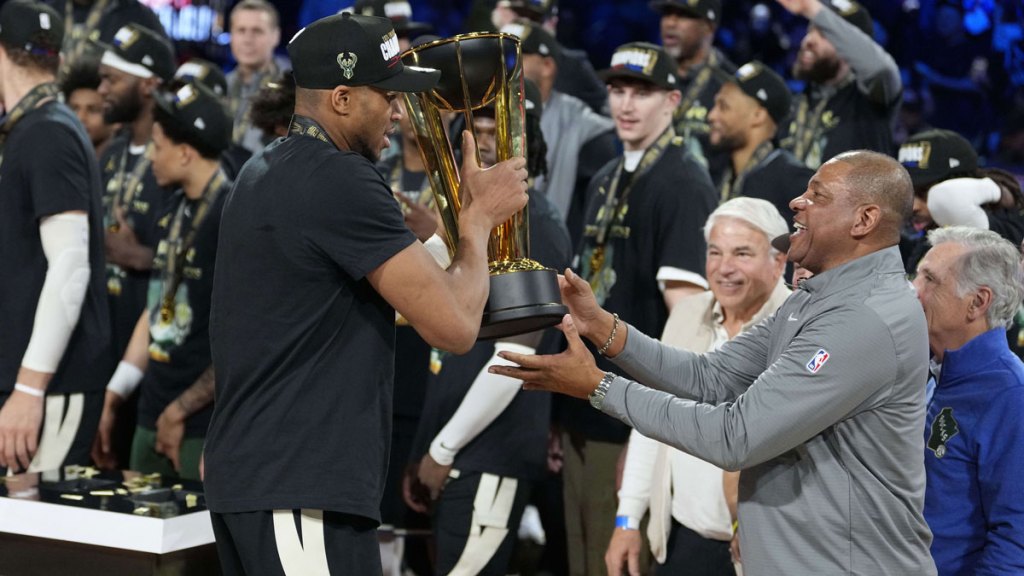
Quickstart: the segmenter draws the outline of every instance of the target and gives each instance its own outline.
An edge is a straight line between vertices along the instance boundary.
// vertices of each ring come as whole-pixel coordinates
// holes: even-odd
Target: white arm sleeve
[[[630,434],[621,487],[618,493],[619,503],[616,515],[625,516],[637,519],[642,519],[649,505],[653,471],[658,449],[658,442],[647,437],[634,430]]]
[[[52,374],[56,371],[79,317],[90,279],[90,270],[88,253],[89,239],[89,227],[87,214],[68,212],[42,218],[39,229],[42,246],[47,262],[47,271],[36,309],[31,337],[22,360],[22,366],[34,371]]]
[[[491,365],[501,365],[508,366],[513,364],[497,356],[498,352],[509,351],[521,354],[534,354],[534,348],[506,342],[496,342],[494,354],[478,374],[455,413],[433,440],[429,449],[430,456],[440,465],[451,465],[458,451],[472,440],[498,417],[512,401],[521,388],[522,381],[490,373],[486,370]]]
[[[999,201],[1001,196],[1000,186],[989,178],[955,178],[935,185],[929,189],[927,202],[929,211],[934,221],[941,226],[961,225],[984,229],[989,227],[988,215],[981,205],[987,203]]]

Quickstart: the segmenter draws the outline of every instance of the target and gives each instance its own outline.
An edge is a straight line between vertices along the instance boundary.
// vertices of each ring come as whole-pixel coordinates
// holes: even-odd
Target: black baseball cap
[[[29,0],[8,0],[0,9],[0,41],[6,45],[22,49],[29,53],[56,54],[60,51],[64,35],[64,25],[63,20],[54,9],[40,2]]]
[[[429,33],[433,31],[433,27],[430,23],[414,21],[411,3],[406,0],[358,0],[353,7],[353,13],[368,16],[384,17],[391,21],[396,33],[400,37],[411,37]]]
[[[227,86],[226,77],[220,67],[209,61],[198,58],[192,58],[179,66],[174,76],[174,80],[181,80],[185,82],[193,82],[201,84],[212,91],[218,96],[223,97],[227,94]]]
[[[155,103],[161,110],[169,115],[177,127],[211,148],[218,151],[226,150],[231,143],[232,129],[232,121],[222,103],[221,98],[200,83],[189,82],[172,91],[162,90],[155,91]]]
[[[789,89],[782,77],[758,61],[752,61],[737,69],[733,77],[734,81],[742,91],[763,106],[777,125],[789,114],[792,97]]]
[[[899,149],[898,160],[907,170],[915,187],[926,187],[947,179],[954,175],[971,173],[978,168],[978,155],[969,142],[957,133],[949,130],[933,129],[911,136]]]
[[[717,23],[721,16],[721,4],[720,0],[654,0],[649,3],[650,8],[660,13],[668,11],[678,11],[696,18],[705,19],[713,23]]]
[[[557,14],[557,0],[500,0],[498,4],[509,8],[521,16],[526,17],[538,22],[552,14]]]
[[[527,19],[519,19],[506,25],[500,31],[519,37],[522,54],[536,54],[547,57],[551,57],[557,60],[560,58],[561,48],[553,36],[541,26]]]
[[[641,80],[669,90],[674,90],[678,88],[676,73],[677,68],[676,61],[672,58],[659,46],[645,42],[631,42],[618,47],[612,57],[610,67],[599,72],[598,76],[606,82],[618,78],[628,78]]]
[[[864,6],[853,0],[824,0],[823,4],[838,14],[846,21],[854,25],[868,36],[873,38],[874,34],[873,20],[869,12]]]
[[[422,92],[433,88],[438,82],[440,71],[404,65],[401,59],[397,36],[390,21],[380,17],[343,13],[317,20],[297,33],[287,45],[297,86],[310,89],[332,89],[339,85],[354,86],[370,85],[381,89],[402,92]]]
[[[175,72],[174,52],[168,41],[149,29],[135,23],[130,23],[117,30],[110,43],[103,46],[105,50],[100,63],[137,77],[144,78],[155,76],[165,81],[171,80]]]

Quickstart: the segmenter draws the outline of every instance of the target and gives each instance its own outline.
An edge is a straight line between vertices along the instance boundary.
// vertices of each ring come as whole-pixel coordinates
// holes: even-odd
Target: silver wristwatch
[[[611,372],[606,372],[596,388],[589,396],[589,402],[596,410],[601,410],[603,402],[611,384],[615,377],[615,374]]]

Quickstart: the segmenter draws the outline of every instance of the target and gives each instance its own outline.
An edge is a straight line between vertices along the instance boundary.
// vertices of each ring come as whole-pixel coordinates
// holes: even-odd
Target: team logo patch
[[[953,416],[953,409],[949,407],[944,407],[932,422],[931,431],[927,446],[934,453],[937,458],[943,458],[947,451],[946,445],[948,441],[959,433],[958,423]]]
[[[807,370],[813,374],[818,372],[821,368],[828,360],[830,356],[824,348],[818,350],[806,365]]]
[[[347,79],[351,79],[354,74],[354,70],[358,60],[358,58],[354,53],[348,52],[346,53],[341,53],[337,55],[337,62],[342,71],[343,76]]]

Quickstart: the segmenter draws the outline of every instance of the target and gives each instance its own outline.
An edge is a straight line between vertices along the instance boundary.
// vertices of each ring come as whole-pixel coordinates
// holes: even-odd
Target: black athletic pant
[[[441,495],[434,514],[434,532],[437,549],[437,574],[505,576],[517,538],[519,524],[529,496],[529,483],[524,480],[478,472],[454,471]]]
[[[246,575],[291,576],[350,575],[381,575],[382,569],[375,522],[368,518],[335,512],[303,509],[247,512],[243,513],[211,513],[219,558],[224,576]]]
[[[82,465],[89,465],[91,460],[91,449],[101,415],[105,391],[97,391],[87,393],[47,394],[44,399],[44,412],[37,452],[32,464],[32,471],[62,470],[64,466],[73,464]],[[4,404],[11,393],[0,392],[0,407]],[[7,475],[7,470],[0,466],[0,476]],[[16,470],[17,473],[25,470]]]
[[[704,538],[692,530],[682,525],[673,519],[667,550],[666,564],[654,564],[654,576],[671,576],[679,574],[690,576],[735,576],[735,570],[732,563],[728,542]]]

